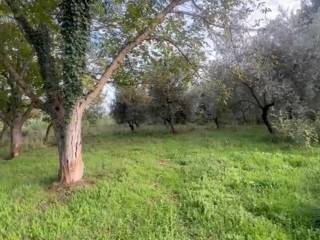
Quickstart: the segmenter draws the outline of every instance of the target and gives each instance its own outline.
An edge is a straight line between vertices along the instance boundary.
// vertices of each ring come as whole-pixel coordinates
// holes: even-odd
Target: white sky
[[[295,11],[300,8],[301,2],[301,0],[265,0],[267,6],[271,9],[272,9],[272,13],[270,13],[270,17],[272,18],[276,16],[278,12],[279,6],[280,6],[289,12],[294,11]]]
[[[248,18],[248,24],[255,23],[255,21],[259,20],[259,21],[263,20],[263,21],[259,23],[263,25],[268,23],[270,19],[274,19],[279,13],[280,8],[289,13],[295,12],[300,8],[302,0],[260,0],[265,3],[264,7],[267,7],[271,9],[271,12],[269,12],[265,15],[262,15],[261,11],[262,9],[259,10],[252,13]]]

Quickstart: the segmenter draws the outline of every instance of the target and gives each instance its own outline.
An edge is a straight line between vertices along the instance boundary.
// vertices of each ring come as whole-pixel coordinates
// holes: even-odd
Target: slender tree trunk
[[[270,108],[273,105],[268,105],[262,108],[262,118],[263,122],[267,128],[270,134],[272,134],[273,133],[273,129],[270,121],[268,117],[268,115]]]
[[[46,144],[47,143],[49,138],[50,132],[53,126],[53,124],[51,121],[47,127],[45,136],[43,140],[44,143]]]
[[[248,122],[245,111],[241,111],[242,119],[243,123],[248,123]]]
[[[214,118],[214,121],[216,125],[217,129],[220,129],[220,123],[218,117]]]
[[[167,125],[167,120],[165,119],[163,119],[163,123],[166,127]]]
[[[17,119],[15,119],[10,127],[10,131],[11,143],[10,157],[13,158],[17,157],[21,154],[22,148],[23,139],[22,132],[22,127],[23,123],[21,119],[19,118]]]
[[[134,132],[135,128],[134,129],[134,124],[130,121],[128,121],[128,124],[132,132]]]
[[[5,132],[6,132],[8,127],[7,124],[3,123],[3,125],[2,129],[0,133],[0,144],[4,143],[3,142],[3,138],[5,134]]]
[[[288,111],[288,115],[289,119],[293,119],[293,109],[290,107]]]
[[[82,157],[82,133],[81,129],[82,119],[84,109],[78,103],[74,108],[70,117],[67,122],[62,114],[60,118],[58,113],[58,118],[54,119],[53,124],[58,147],[59,157],[59,174],[58,172],[59,183],[65,185],[70,185],[79,181],[82,179],[84,170],[84,165]]]
[[[170,127],[170,128],[172,134],[176,134],[176,129],[175,131],[174,125],[172,119],[168,119],[166,120]]]

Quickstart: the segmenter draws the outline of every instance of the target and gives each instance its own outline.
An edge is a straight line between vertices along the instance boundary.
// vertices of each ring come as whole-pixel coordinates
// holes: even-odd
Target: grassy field
[[[160,129],[154,131],[143,129],[133,135],[126,130],[89,131],[85,139],[84,157],[86,165],[85,184],[73,189],[50,189],[56,176],[57,166],[57,154],[55,147],[42,147],[26,150],[22,156],[12,161],[0,161],[0,239],[125,239],[152,239],[177,240],[181,239],[250,240],[320,239],[320,148],[305,149],[273,142],[263,128],[249,128],[217,130],[204,128],[196,131],[185,129],[173,136]],[[4,157],[7,149],[1,148],[0,157]]]

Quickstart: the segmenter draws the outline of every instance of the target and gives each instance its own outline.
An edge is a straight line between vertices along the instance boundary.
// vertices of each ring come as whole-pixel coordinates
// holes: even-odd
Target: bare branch
[[[244,81],[239,81],[245,86],[246,86],[249,91],[256,102],[258,106],[258,107],[263,108],[263,106],[260,101],[258,97],[255,92],[253,87]]]
[[[191,0],[193,5],[199,10],[202,11],[204,10],[197,4],[195,0]]]

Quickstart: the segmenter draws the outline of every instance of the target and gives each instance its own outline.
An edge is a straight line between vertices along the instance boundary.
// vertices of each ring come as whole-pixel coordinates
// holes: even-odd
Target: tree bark
[[[134,124],[130,121],[128,121],[128,124],[132,132],[134,132],[135,128],[134,129]]]
[[[248,120],[247,119],[245,110],[239,110],[241,111],[241,115],[243,123],[246,123],[244,124],[248,123]]]
[[[4,135],[7,130],[8,127],[7,124],[3,123],[3,125],[2,129],[0,133],[0,144],[4,143],[3,142],[3,139]]]
[[[165,119],[163,119],[163,123],[166,127],[167,125],[167,120]]]
[[[220,123],[218,117],[214,118],[214,121],[216,125],[217,129],[220,129]]]
[[[53,122],[54,129],[58,147],[59,157],[59,168],[58,179],[60,184],[65,185],[70,185],[77,182],[81,180],[84,172],[84,165],[82,157],[82,131],[81,126],[83,113],[84,109],[80,104],[76,104],[68,120],[66,121],[64,116],[55,118]]]
[[[270,109],[273,105],[274,104],[269,104],[262,108],[262,118],[263,122],[268,130],[270,134],[273,134],[273,129],[270,121],[268,117],[268,114]]]
[[[22,148],[23,139],[22,132],[22,128],[23,122],[19,119],[15,119],[10,127],[11,146],[10,157],[13,158],[17,157],[21,154]]]
[[[50,132],[53,126],[53,124],[54,123],[50,122],[46,130],[46,133],[44,138],[43,141],[45,144],[48,142]]]
[[[176,134],[176,129],[175,131],[174,125],[172,119],[166,119],[167,123],[169,124],[170,128],[172,134]]]

